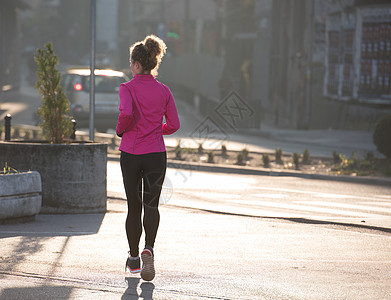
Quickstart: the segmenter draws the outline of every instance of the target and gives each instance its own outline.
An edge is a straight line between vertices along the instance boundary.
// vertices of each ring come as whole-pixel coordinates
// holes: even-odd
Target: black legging
[[[126,230],[131,256],[136,257],[139,253],[139,242],[141,237],[142,231],[141,214],[143,205],[144,209],[143,225],[145,232],[145,245],[153,248],[159,224],[160,216],[158,209],[160,195],[166,171],[166,152],[151,153],[139,155],[130,154],[122,151],[120,161],[124,185],[127,198],[128,208],[128,213],[126,221]],[[143,182],[143,192],[141,182]]]

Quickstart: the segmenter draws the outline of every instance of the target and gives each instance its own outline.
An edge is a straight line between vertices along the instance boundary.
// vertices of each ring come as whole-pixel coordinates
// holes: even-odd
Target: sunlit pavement
[[[138,276],[123,272],[127,249],[124,225],[126,214],[126,205],[118,162],[109,161],[108,166],[108,212],[104,215],[39,215],[34,223],[0,225],[0,276],[1,280],[0,299],[231,299],[387,299],[391,292],[390,282],[391,258],[391,237],[390,232],[359,227],[304,223],[279,217],[300,216],[337,219],[341,222],[350,219],[383,222],[390,216],[390,188],[350,184],[310,181],[297,178],[274,178],[263,176],[226,175],[169,169],[161,200],[161,222],[155,247],[157,276],[152,283],[143,282]],[[329,202],[346,203],[348,207],[331,208],[323,204]],[[383,212],[375,209],[389,207]]]
[[[351,230],[336,226],[312,225],[250,217],[243,217],[161,205],[161,222],[155,247],[157,276],[152,283],[144,282],[136,275],[123,272],[127,248],[124,227],[126,204],[121,200],[110,200],[106,215],[39,215],[34,223],[0,226],[1,246],[1,278],[0,299],[212,299],[386,299],[391,292],[389,284],[391,261],[391,236],[382,232]]]
[[[384,222],[390,217],[390,187],[384,187],[290,178],[276,178],[264,176],[230,175],[168,169],[160,205],[161,221],[155,248],[157,276],[151,283],[142,281],[138,276],[124,272],[127,248],[124,224],[126,216],[126,207],[118,162],[109,161],[108,166],[108,212],[104,215],[39,215],[34,223],[0,225],[1,246],[0,251],[1,282],[0,299],[253,299],[387,299],[391,291],[389,283],[391,266],[391,235]],[[368,226],[348,226],[355,221],[376,221],[384,228],[373,230]],[[330,221],[325,223],[309,222],[310,218]],[[346,226],[337,224],[344,221]]]

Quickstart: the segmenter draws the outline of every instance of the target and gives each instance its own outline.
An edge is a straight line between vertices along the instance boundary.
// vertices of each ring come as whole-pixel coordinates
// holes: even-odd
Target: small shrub
[[[249,152],[245,147],[241,152],[243,156],[243,160],[248,160],[249,156]]]
[[[183,159],[182,158],[182,148],[178,147],[175,149],[175,158],[179,160]]]
[[[239,154],[238,152],[237,159],[237,164],[239,165],[243,165],[244,163],[244,159],[243,154],[241,151]]]
[[[13,135],[12,133],[13,138],[19,138],[20,136],[20,129],[19,128],[15,128],[13,131]]]
[[[202,142],[201,144],[200,142],[198,149],[198,154],[203,154],[204,153],[203,148]]]
[[[302,157],[302,163],[305,164],[309,164],[310,160],[310,154],[308,150],[309,149],[305,149],[303,152]]]
[[[24,139],[26,140],[30,140],[31,138],[31,132],[29,131],[25,131]]]
[[[221,155],[224,157],[228,156],[227,155],[227,149],[225,145],[222,145],[221,148]]]
[[[373,135],[373,141],[376,146],[378,151],[383,154],[388,158],[391,158],[391,115],[386,115],[379,119],[380,120],[376,123]]]
[[[186,147],[187,148],[182,148],[183,152],[183,153],[187,154],[191,154],[196,153],[196,150],[195,149]]]
[[[210,163],[214,163],[214,153],[211,151],[210,151],[206,154],[208,154],[208,158],[207,162]]]
[[[347,160],[347,166],[351,169],[359,168],[360,166],[360,160],[358,156],[353,152],[352,151],[351,158]]]
[[[369,162],[371,162],[375,160],[375,157],[373,151],[369,151],[365,153],[365,160]]]
[[[282,150],[281,148],[277,148],[275,151],[275,159],[276,163],[281,164],[282,162]]]
[[[113,149],[115,149],[117,145],[116,144],[116,137],[114,134],[111,140],[110,147]]]
[[[298,153],[293,153],[292,156],[293,163],[296,169],[299,169],[299,157],[300,157]]]
[[[265,168],[269,168],[270,164],[270,162],[269,155],[265,154],[263,154],[262,157],[263,164]]]
[[[341,155],[339,154],[335,151],[334,150],[332,154],[333,156],[333,160],[334,164],[338,164],[341,163],[342,159],[341,160]]]
[[[366,176],[374,173],[374,161],[364,160],[366,159],[362,160],[354,153],[353,152],[350,158],[340,155],[341,161],[339,165],[335,168],[340,174],[344,174],[346,175],[351,174],[355,174],[361,176]]]
[[[182,154],[181,141],[179,138],[177,145],[175,149],[175,155],[176,159],[177,159],[181,160],[182,158]]]

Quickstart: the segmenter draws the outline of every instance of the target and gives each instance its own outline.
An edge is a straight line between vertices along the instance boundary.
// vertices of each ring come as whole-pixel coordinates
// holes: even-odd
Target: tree
[[[44,136],[52,143],[59,144],[64,142],[64,139],[71,135],[73,127],[71,119],[68,115],[69,109],[69,102],[60,84],[61,76],[56,67],[59,61],[53,50],[52,43],[49,42],[45,44],[43,49],[37,49],[34,58],[38,66],[37,74],[38,80],[35,86],[41,97],[42,104],[37,112],[43,122],[40,125],[43,130]]]

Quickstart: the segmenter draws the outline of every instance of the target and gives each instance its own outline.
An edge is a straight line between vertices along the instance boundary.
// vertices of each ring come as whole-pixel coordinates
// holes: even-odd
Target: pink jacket
[[[132,154],[142,154],[166,151],[164,140],[162,135],[168,135],[174,133],[179,129],[180,125],[179,119],[175,103],[171,92],[168,87],[158,81],[151,75],[143,75],[137,74],[131,81],[121,84],[119,90],[120,103],[119,108],[120,112],[116,129],[117,134],[123,134],[119,150]],[[165,123],[163,123],[163,116],[165,116]]]

